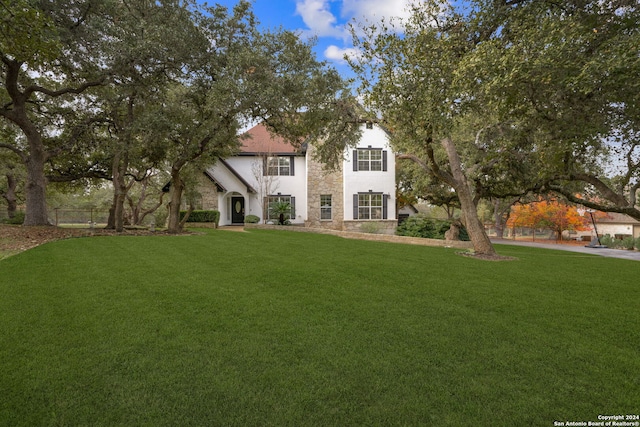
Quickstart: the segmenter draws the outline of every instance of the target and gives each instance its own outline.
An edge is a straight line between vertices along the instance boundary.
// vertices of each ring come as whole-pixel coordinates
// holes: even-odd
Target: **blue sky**
[[[392,17],[406,17],[409,0],[253,0],[253,9],[262,26],[266,28],[274,29],[281,26],[286,29],[299,31],[303,37],[317,36],[317,44],[315,49],[318,59],[329,61],[342,75],[350,75],[349,68],[344,62],[343,57],[352,47],[350,34],[346,25],[353,20],[375,22]],[[208,0],[209,4],[219,4],[229,7],[236,5],[237,0]]]

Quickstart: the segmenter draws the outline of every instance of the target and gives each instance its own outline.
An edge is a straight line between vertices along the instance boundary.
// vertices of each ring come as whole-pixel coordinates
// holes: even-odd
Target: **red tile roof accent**
[[[275,135],[271,135],[264,124],[258,124],[244,133],[240,140],[241,145],[240,150],[243,153],[249,153],[253,154],[257,153],[282,154],[290,153],[295,154],[299,153],[300,151],[294,147],[283,138]]]

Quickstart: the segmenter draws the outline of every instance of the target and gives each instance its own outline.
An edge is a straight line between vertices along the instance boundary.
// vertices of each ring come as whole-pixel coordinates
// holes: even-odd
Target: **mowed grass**
[[[332,236],[257,230],[239,234],[222,230],[187,236],[79,238],[51,243],[0,261],[0,426],[90,425],[95,426],[396,426],[469,426],[550,426],[556,421],[596,421],[599,414],[638,414],[640,406],[640,264],[630,261],[519,247],[499,247],[500,254],[518,257],[516,262],[487,262],[456,255],[455,250],[343,239]]]

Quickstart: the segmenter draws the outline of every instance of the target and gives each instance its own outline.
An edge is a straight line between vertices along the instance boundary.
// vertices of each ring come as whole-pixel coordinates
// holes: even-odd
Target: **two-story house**
[[[274,222],[278,219],[269,208],[276,202],[287,202],[290,206],[289,218],[292,224],[352,231],[374,231],[393,234],[396,224],[396,211],[395,156],[390,149],[388,135],[385,130],[373,123],[362,124],[362,136],[357,146],[345,151],[343,163],[336,170],[326,170],[322,164],[315,160],[313,143],[307,143],[297,150],[281,138],[273,136],[260,124],[252,128],[240,139],[241,147],[238,155],[221,160],[206,170],[200,188],[203,209],[217,209],[221,212],[220,225],[243,224],[245,215],[256,215],[264,223]]]

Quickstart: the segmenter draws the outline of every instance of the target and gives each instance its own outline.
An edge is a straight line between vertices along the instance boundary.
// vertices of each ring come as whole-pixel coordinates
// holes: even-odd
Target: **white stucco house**
[[[603,215],[594,216],[594,220],[597,232],[600,237],[607,235],[617,239],[623,239],[627,237],[631,237],[636,238],[640,237],[640,222],[624,214],[610,212]],[[591,240],[596,234],[596,230],[591,222],[587,229],[578,231],[565,231],[565,237],[580,240]],[[587,210],[583,210],[582,215],[586,214]]]
[[[600,218],[596,220],[597,229],[599,236],[609,235],[615,238],[622,239],[627,237],[640,238],[640,222],[626,215],[618,213],[608,213],[606,217]]]
[[[269,206],[276,202],[287,202],[291,204],[290,219],[291,224],[354,231],[372,231],[392,234],[396,226],[396,207],[395,156],[389,145],[389,136],[384,129],[374,123],[363,123],[361,139],[357,145],[345,151],[342,165],[335,170],[328,171],[313,158],[313,142],[306,143],[298,150],[280,138],[272,136],[262,124],[254,126],[240,139],[241,147],[239,153],[232,157],[220,160],[206,170],[199,188],[202,198],[201,209],[217,209],[221,212],[220,225],[243,224],[246,215],[256,215],[263,223],[274,222],[278,219],[270,211]]]

